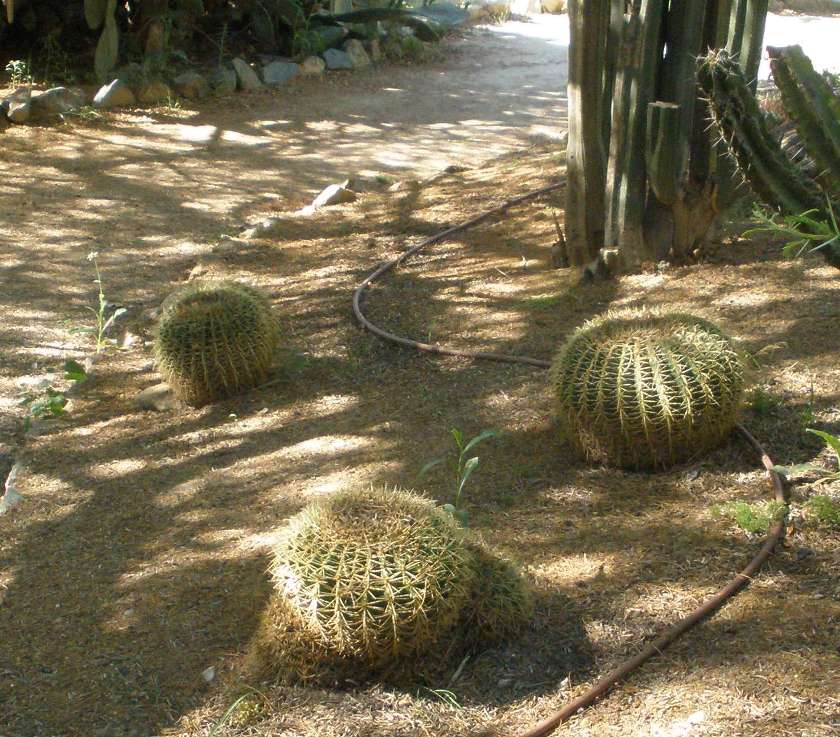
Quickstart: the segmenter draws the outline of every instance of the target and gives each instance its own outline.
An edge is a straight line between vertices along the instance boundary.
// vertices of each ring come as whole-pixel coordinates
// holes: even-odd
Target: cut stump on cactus
[[[167,298],[162,309],[156,350],[159,369],[177,396],[189,404],[199,406],[242,392],[264,381],[269,376],[278,340],[278,327],[268,299],[254,288],[232,281],[212,281],[190,284]]]
[[[588,322],[574,332],[556,356],[551,373],[558,418],[573,445],[590,461],[631,469],[654,469],[666,467],[694,458],[723,442],[735,424],[743,390],[743,369],[741,357],[729,338],[715,325],[699,317],[681,313],[663,313],[643,309],[609,312]]]

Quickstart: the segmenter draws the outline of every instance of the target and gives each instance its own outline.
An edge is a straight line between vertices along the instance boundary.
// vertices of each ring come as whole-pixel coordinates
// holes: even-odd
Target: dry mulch
[[[553,424],[545,374],[526,367],[432,358],[386,346],[354,325],[349,305],[351,289],[376,263],[399,252],[409,238],[434,232],[562,173],[563,155],[532,148],[476,169],[394,192],[365,195],[357,202],[303,220],[281,210],[281,235],[212,257],[209,240],[183,252],[172,251],[137,276],[138,288],[116,281],[131,297],[128,330],[141,339],[125,349],[109,348],[65,420],[55,421],[29,443],[20,488],[26,503],[0,520],[0,735],[207,736],[242,692],[250,694],[215,733],[227,735],[427,735],[510,734],[561,705],[714,590],[747,561],[760,543],[710,512],[717,502],[766,498],[767,485],[749,450],[736,439],[704,459],[654,476],[587,467],[569,452]],[[481,464],[467,491],[472,527],[519,563],[541,594],[536,614],[517,643],[472,657],[457,676],[403,691],[376,686],[345,692],[237,683],[235,672],[268,598],[267,552],[279,526],[312,498],[350,484],[386,483],[421,488],[442,501],[450,501],[451,481],[441,469],[419,481],[420,466],[448,449],[452,426],[472,435],[485,428],[501,429],[503,439],[480,447]],[[803,433],[805,421],[838,432],[840,276],[818,260],[782,261],[776,243],[727,241],[710,248],[697,265],[657,269],[584,288],[571,271],[550,269],[554,199],[515,208],[508,217],[434,248],[372,290],[368,298],[370,315],[405,334],[470,347],[548,357],[571,329],[609,306],[661,304],[697,312],[722,324],[756,359],[752,398],[743,418],[780,464],[815,458],[821,446]],[[840,730],[840,539],[804,519],[750,589],[558,734],[681,736],[828,736]],[[240,278],[267,290],[282,320],[287,341],[274,385],[200,410],[185,408],[154,414],[136,409],[134,395],[157,380],[150,366],[155,309],[173,286],[187,278],[199,255],[204,259],[192,275]],[[201,674],[212,665],[218,676],[209,687]],[[797,509],[810,488],[795,490]]]

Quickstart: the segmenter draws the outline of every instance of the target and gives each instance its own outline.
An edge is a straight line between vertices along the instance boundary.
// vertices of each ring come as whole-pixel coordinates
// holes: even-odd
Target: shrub
[[[190,404],[199,406],[236,393],[261,383],[269,374],[278,338],[277,326],[268,300],[256,290],[240,283],[224,281],[191,284],[166,299],[162,310],[157,345],[157,357],[160,370],[177,395]]]
[[[591,461],[634,469],[663,467],[687,460],[719,444],[729,434],[735,422],[743,390],[743,369],[741,358],[728,337],[712,323],[692,315],[644,310],[627,310],[603,314],[578,328],[562,347],[554,361],[551,374],[559,419],[573,444]]]
[[[840,529],[840,502],[827,495],[818,495],[810,498],[806,503],[806,507],[809,517],[813,518],[820,525],[831,528]]]

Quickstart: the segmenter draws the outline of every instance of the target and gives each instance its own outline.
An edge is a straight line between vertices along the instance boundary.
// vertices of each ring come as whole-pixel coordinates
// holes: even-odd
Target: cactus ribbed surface
[[[796,125],[800,140],[821,171],[820,182],[834,196],[840,195],[840,99],[836,96],[825,78],[815,71],[810,61],[799,46],[781,47],[768,47],[771,69],[777,87],[781,93],[786,112]]]
[[[768,128],[764,117],[736,61],[725,51],[709,52],[699,67],[698,79],[709,101],[709,107],[715,123],[723,138],[728,144],[740,170],[763,201],[786,212],[798,213],[820,208],[824,202],[817,186],[810,180],[789,160]]]
[[[189,404],[200,406],[254,386],[265,380],[269,373],[278,339],[278,328],[268,300],[255,289],[239,283],[226,281],[216,282],[191,283],[164,301],[158,334],[157,357],[160,371],[177,395]]]
[[[629,310],[607,313],[588,322],[575,331],[558,353],[551,374],[558,416],[571,441],[589,460],[632,469],[660,468],[684,461],[716,446],[729,434],[735,423],[743,388],[742,360],[728,337],[712,323],[692,315],[644,310]]]
[[[840,219],[840,205],[831,197],[840,186],[840,127],[836,117],[840,112],[840,102],[823,78],[816,73],[798,46],[770,50],[773,72],[788,114],[797,124],[797,130],[806,149],[821,169],[819,185],[792,162],[770,131],[755,98],[735,60],[725,51],[711,52],[701,61],[698,77],[708,100],[714,123],[727,143],[739,169],[760,199],[767,205],[786,215],[798,216],[807,213],[815,220],[833,224]],[[833,243],[819,250],[829,264],[840,269],[840,244]]]
[[[428,651],[459,619],[475,582],[472,557],[464,544],[463,533],[450,516],[425,499],[404,491],[379,489],[339,493],[310,506],[293,518],[275,549],[272,572],[276,587],[296,614],[297,619],[332,653],[372,665],[404,655],[410,656]]]

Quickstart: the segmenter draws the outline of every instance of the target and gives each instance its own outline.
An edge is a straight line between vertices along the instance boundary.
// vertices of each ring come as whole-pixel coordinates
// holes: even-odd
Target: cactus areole
[[[716,446],[730,433],[736,421],[743,388],[743,371],[740,356],[728,337],[712,323],[692,315],[641,310],[610,312],[586,323],[572,334],[555,359],[551,374],[558,417],[570,440],[588,460],[634,469],[662,468],[687,460]]]

